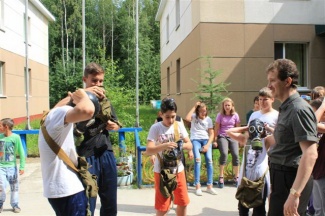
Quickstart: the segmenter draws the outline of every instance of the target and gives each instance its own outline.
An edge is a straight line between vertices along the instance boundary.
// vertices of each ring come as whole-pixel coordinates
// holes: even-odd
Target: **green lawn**
[[[157,116],[157,110],[148,105],[146,106],[139,106],[139,116],[140,126],[144,129],[139,133],[141,145],[146,145],[146,140],[150,127],[154,122]],[[149,160],[149,157],[144,156],[142,161],[143,171],[143,182],[146,184],[153,184],[153,178],[152,165]],[[38,142],[38,135],[27,135],[27,141],[28,157],[39,157]],[[133,133],[126,133],[126,137],[125,137],[127,149],[127,153],[135,156],[135,142]],[[119,119],[124,127],[133,127],[136,121],[135,116],[135,108],[126,108],[122,111],[129,114],[129,116],[134,116],[134,119],[129,119],[125,122],[132,122],[127,124],[124,123],[123,119]],[[187,159],[186,162],[187,177],[189,182],[193,182],[194,174],[193,168],[194,162]],[[214,167],[214,180],[217,181],[219,173],[218,164],[219,153],[218,149],[213,151]],[[118,133],[111,133],[114,150],[117,157],[119,152],[118,147]],[[227,170],[225,174],[226,179],[232,179],[232,167],[229,163],[231,160],[231,154],[228,158],[228,163]],[[202,159],[201,180],[206,182],[206,170],[204,162],[204,157],[202,154]],[[34,129],[39,129],[39,120],[34,120],[36,121],[31,121],[31,127]],[[18,124],[14,129],[25,129],[26,123]],[[135,158],[134,160],[133,160],[135,165]],[[118,117],[120,115],[117,113]],[[123,114],[120,116],[124,116]]]
[[[139,113],[140,119],[139,117],[140,126],[143,130],[140,134],[140,139],[142,144],[145,145],[146,143],[146,138],[150,127],[155,120],[157,114],[157,110],[152,108],[151,106],[139,106]],[[39,157],[38,142],[38,135],[27,135],[27,141],[28,157]],[[124,127],[134,127],[136,121],[135,114],[136,113],[135,108],[127,108],[122,111],[129,113],[130,116],[134,116],[134,120],[128,118],[127,122],[134,122],[126,124],[124,123],[123,119],[119,119],[123,126]],[[128,151],[131,151],[132,155],[134,152],[134,137],[133,133],[126,133],[126,143]],[[40,125],[39,120],[34,120],[30,122],[32,129],[39,129]],[[117,142],[118,137],[117,133],[112,133],[112,141],[113,145],[118,146],[118,140]],[[15,126],[14,129],[17,130],[26,128],[26,123],[22,123]]]

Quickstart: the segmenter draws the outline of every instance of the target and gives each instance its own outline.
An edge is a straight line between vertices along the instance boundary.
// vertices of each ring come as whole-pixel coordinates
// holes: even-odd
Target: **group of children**
[[[190,159],[194,158],[194,184],[196,188],[195,195],[202,196],[200,179],[201,159],[201,153],[205,155],[207,174],[207,193],[214,195],[218,194],[213,188],[213,173],[212,146],[217,146],[220,152],[219,165],[220,171],[218,185],[222,189],[224,185],[224,168],[228,155],[228,147],[232,156],[232,161],[234,176],[234,182],[238,184],[244,175],[251,180],[255,180],[264,174],[268,166],[268,159],[267,152],[271,147],[267,138],[263,139],[263,148],[258,150],[250,148],[247,152],[246,174],[242,166],[239,172],[239,146],[245,146],[248,140],[248,126],[240,127],[240,119],[235,110],[234,103],[230,98],[225,98],[221,104],[221,109],[215,120],[215,125],[208,115],[207,106],[201,102],[196,102],[186,116],[186,121],[191,122],[190,137],[183,123],[175,125],[175,119],[182,120],[177,114],[177,106],[174,100],[170,98],[162,99],[160,119],[150,129],[147,140],[147,153],[153,155],[176,148],[177,144],[175,138],[176,132],[183,141],[182,148],[190,152]],[[24,172],[25,160],[25,153],[19,135],[12,133],[14,123],[12,119],[5,118],[0,120],[0,212],[2,211],[6,196],[6,187],[9,182],[11,193],[11,199],[10,203],[15,213],[20,213],[18,190],[18,172],[21,176]],[[318,123],[317,127],[319,134],[318,158],[313,170],[314,186],[308,213],[310,215],[325,215],[325,196],[323,192],[325,188],[325,136],[321,136],[325,131],[325,105],[323,101],[325,93],[325,87],[318,86],[312,90],[310,104],[314,110]],[[272,106],[274,99],[269,88],[265,87],[260,90],[257,97],[258,104],[254,98],[255,110],[248,119],[248,125],[253,119],[258,119],[265,123],[265,129],[269,134],[273,133],[278,117],[278,112]],[[177,206],[177,215],[186,215],[186,207],[189,203],[184,165],[180,162],[174,170],[177,176],[177,187],[174,193],[174,202]],[[171,198],[164,198],[159,190],[159,178],[160,167],[159,160],[154,160],[155,184],[155,207],[158,215],[165,215],[170,207]],[[267,170],[265,187],[263,191],[264,203],[253,210],[255,215],[266,215],[265,202],[270,192],[270,178]],[[239,203],[238,207],[240,215],[248,215],[249,210]],[[20,162],[19,172],[17,167],[16,156],[19,152]]]
[[[229,149],[232,156],[232,161],[234,176],[234,181],[238,187],[243,176],[255,181],[266,172],[265,179],[265,187],[263,191],[263,204],[253,209],[253,215],[266,215],[265,203],[270,193],[270,177],[268,169],[268,158],[267,151],[272,148],[271,143],[275,143],[267,138],[262,139],[262,149],[252,149],[251,145],[245,156],[247,159],[246,167],[239,170],[239,147],[244,146],[249,142],[249,126],[240,127],[240,119],[235,110],[234,103],[230,98],[226,98],[221,102],[220,110],[213,125],[213,121],[208,115],[207,106],[201,102],[196,102],[186,116],[185,120],[191,123],[190,130],[190,138],[183,124],[179,124],[178,129],[184,141],[183,149],[193,153],[189,159],[194,158],[194,184],[196,188],[195,193],[198,196],[203,196],[200,182],[201,154],[205,154],[205,158],[207,173],[207,187],[206,192],[215,195],[218,193],[213,189],[213,172],[212,147],[218,147],[220,152],[219,163],[219,167],[220,171],[218,184],[219,188],[223,188],[224,184],[224,167],[226,163]],[[174,136],[174,124],[177,114],[177,107],[175,101],[170,98],[162,99],[160,121],[155,123],[150,129],[148,137],[147,148],[147,154],[153,154],[160,153],[166,150],[175,148],[176,140],[171,139],[162,141],[162,137],[167,137]],[[259,91],[258,96],[254,98],[254,110],[248,114],[247,121],[247,125],[256,118],[262,121],[267,134],[273,134],[277,121],[279,112],[272,107],[274,100],[271,90],[265,86]],[[317,176],[314,182],[313,200],[315,210],[324,212],[316,215],[325,215],[325,202],[325,196],[322,192],[325,188],[325,148],[319,148],[319,157],[316,163],[313,174]],[[177,206],[177,215],[186,215],[186,207],[189,202],[183,164],[179,164],[177,175],[178,186],[175,192],[175,197],[174,202]],[[157,211],[157,215],[165,215],[170,207],[170,198],[163,198],[159,190],[159,176],[160,168],[159,160],[154,160],[155,164],[155,185],[156,190],[155,207]],[[324,94],[324,87],[315,87],[310,95],[312,100],[310,104],[314,109],[319,122],[325,122],[325,103],[322,103],[322,97]],[[250,211],[238,202],[239,215],[248,215]],[[318,127],[319,133],[324,133],[325,129],[325,124],[319,123]],[[325,141],[324,137],[321,141]]]

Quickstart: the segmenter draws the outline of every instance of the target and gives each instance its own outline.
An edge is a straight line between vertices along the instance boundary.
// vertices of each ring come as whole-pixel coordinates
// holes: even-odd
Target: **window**
[[[167,95],[170,95],[170,67],[168,67],[167,70]]]
[[[181,80],[180,73],[180,68],[181,70],[180,65],[180,60],[179,58],[176,62],[176,88],[177,92],[175,93],[180,94],[180,88],[181,90],[180,85],[180,78]]]
[[[26,68],[24,68],[24,72],[25,84],[25,91],[26,89],[25,93],[26,92],[28,91],[28,95],[31,96],[32,90],[32,84],[31,79],[32,81],[31,74],[31,69],[28,69],[28,76],[26,73]]]
[[[180,0],[176,0],[176,31],[180,25]]]
[[[0,0],[0,30],[4,30],[4,0]]]
[[[0,62],[0,96],[3,96],[4,94],[4,62]]]
[[[166,36],[167,42],[166,43],[170,42],[169,41],[169,14],[166,19]]]
[[[308,79],[307,81],[308,75],[307,77],[308,72],[307,65],[308,67],[307,60],[307,43],[297,43],[281,42],[283,43],[278,42],[280,43],[275,43],[274,47],[275,53],[275,60],[283,58],[290,59],[296,63],[299,73],[299,78],[298,83],[299,87],[307,87]]]

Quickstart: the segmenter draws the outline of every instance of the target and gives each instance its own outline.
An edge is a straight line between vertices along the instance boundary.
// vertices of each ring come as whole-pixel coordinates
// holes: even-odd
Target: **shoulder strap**
[[[243,170],[243,177],[246,177],[246,168],[247,158],[248,148],[250,148],[250,146],[249,145],[245,145],[244,150],[245,150],[244,153],[244,162],[243,167],[244,165]]]
[[[176,121],[174,121],[174,134],[175,140],[173,141],[178,142],[176,141],[180,140],[180,136],[178,128],[178,122]]]
[[[79,172],[77,168],[75,166],[71,160],[64,151],[50,136],[47,131],[45,126],[43,125],[42,124],[41,129],[45,139],[49,146],[55,154],[57,154],[59,158],[65,162],[70,168],[77,172]]]
[[[160,168],[164,167],[163,166],[163,162],[161,157],[158,151],[157,156],[160,164]]]
[[[41,117],[40,125],[42,126],[43,125],[48,114],[50,110],[43,110],[42,119]]]

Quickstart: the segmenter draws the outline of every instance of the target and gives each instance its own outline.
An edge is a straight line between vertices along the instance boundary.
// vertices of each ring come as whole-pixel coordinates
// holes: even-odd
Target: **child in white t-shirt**
[[[152,125],[149,131],[147,139],[147,147],[146,154],[150,155],[159,154],[161,159],[163,159],[163,154],[168,154],[168,152],[178,149],[180,154],[182,155],[178,140],[182,140],[182,149],[192,150],[192,145],[185,127],[182,122],[177,122],[176,119],[177,106],[173,98],[166,98],[162,100],[161,106],[162,118],[163,120]],[[179,160],[176,166],[168,167],[177,177],[177,188],[173,191],[174,195],[174,202],[177,206],[176,211],[178,215],[186,215],[187,206],[190,202],[187,189],[186,179],[183,162]],[[165,215],[171,207],[171,197],[165,198],[160,191],[160,173],[161,167],[160,160],[154,160],[155,194],[155,207],[157,215]]]
[[[202,193],[200,181],[201,157],[202,152],[205,156],[207,172],[207,192],[215,196],[217,193],[213,188],[213,171],[212,148],[212,143],[214,139],[214,133],[212,119],[208,116],[208,112],[207,107],[204,103],[196,102],[195,104],[189,112],[186,117],[187,121],[191,122],[191,126],[190,133],[191,141],[193,145],[193,151],[195,160],[194,171],[194,175],[195,179],[194,183],[196,187],[196,192],[194,193],[198,196],[202,196]]]

